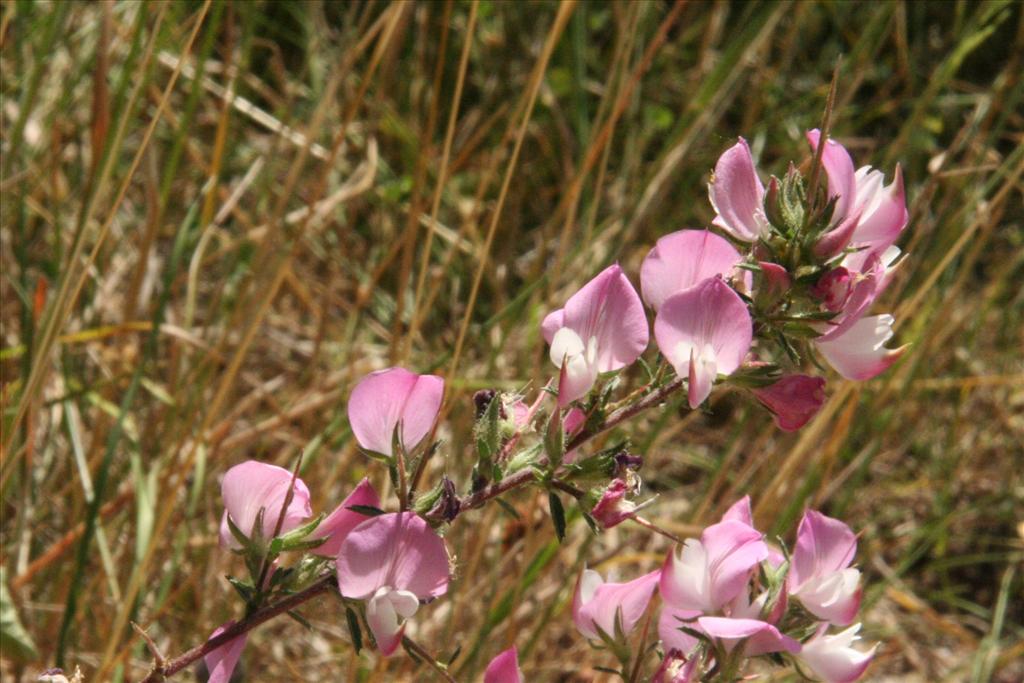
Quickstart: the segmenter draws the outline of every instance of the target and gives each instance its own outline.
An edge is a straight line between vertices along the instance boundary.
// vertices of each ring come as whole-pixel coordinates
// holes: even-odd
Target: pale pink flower
[[[551,313],[542,321],[542,333],[550,348],[550,359],[560,370],[558,405],[562,407],[588,394],[600,373],[616,371],[634,362],[646,349],[649,338],[648,325],[641,300],[618,264],[608,267],[569,298],[564,308]]]
[[[663,566],[660,581],[661,594],[666,603],[676,610],[695,610],[707,614],[718,612],[744,591],[757,565],[768,557],[768,548],[761,534],[746,523],[737,519],[728,519],[704,529],[700,540],[687,539],[679,553],[670,551]]]
[[[341,545],[336,561],[339,588],[342,595],[349,598],[367,601],[366,612],[367,621],[382,654],[387,656],[393,653],[401,641],[406,619],[414,615],[422,601],[428,601],[446,593],[449,577],[449,564],[444,542],[426,522],[412,512],[382,514],[364,521],[348,534]]]
[[[310,536],[311,539],[328,539],[314,550],[316,554],[326,557],[336,557],[346,536],[357,526],[369,517],[365,514],[349,508],[353,506],[364,506],[376,508],[380,508],[381,502],[378,495],[367,478],[364,478],[336,509],[322,521]]]
[[[756,398],[775,415],[775,421],[779,428],[785,431],[795,431],[802,427],[815,416],[825,401],[825,379],[818,377],[798,374],[784,377],[770,385],[752,390]]]
[[[578,580],[572,606],[573,620],[580,633],[590,640],[600,640],[599,629],[611,638],[615,638],[617,621],[622,634],[627,635],[632,631],[643,614],[658,584],[659,571],[655,571],[625,583],[606,583],[596,571],[584,569]]]
[[[741,137],[735,145],[724,152],[717,161],[709,187],[709,199],[717,214],[713,223],[741,241],[754,242],[767,234],[769,224],[763,206],[765,189],[757,174],[747,142]]]
[[[844,625],[852,622],[859,608],[861,596],[859,585],[860,571],[850,567],[856,552],[856,537],[847,525],[839,520],[828,517],[816,511],[809,510],[804,514],[798,529],[797,539],[787,580],[787,589],[790,596],[797,598],[806,609],[817,617],[835,624]]]
[[[296,478],[292,487],[293,474],[286,469],[265,463],[249,460],[234,466],[225,473],[221,486],[222,496],[225,508],[220,527],[220,542],[223,547],[237,551],[242,547],[229,528],[228,519],[246,536],[251,536],[261,510],[263,511],[261,527],[258,532],[266,539],[272,538],[290,488],[293,489],[293,497],[284,513],[280,530],[282,534],[299,526],[312,515],[309,490],[301,479]]]
[[[656,340],[662,353],[673,366],[680,377],[688,377],[688,399],[691,409],[699,406],[707,397],[717,376],[730,374],[741,365],[751,345],[753,330],[750,315],[743,300],[719,278],[715,276],[672,296],[663,303],[656,318],[654,328]]]
[[[247,642],[247,633],[243,633],[205,655],[204,660],[208,673],[208,683],[229,683]],[[211,635],[209,639],[213,639],[235,623],[229,622],[217,628]]]
[[[393,456],[392,445],[396,428],[400,423],[401,427],[399,438],[405,450],[412,451],[430,432],[438,416],[444,393],[444,382],[442,378],[434,375],[418,375],[402,368],[397,367],[373,372],[363,378],[352,391],[347,407],[349,420],[357,440],[364,449],[387,456]]]
[[[485,671],[484,678],[484,683],[524,683],[524,677],[519,667],[517,650],[515,646],[502,652],[492,659]]]
[[[848,379],[857,380],[871,379],[887,369],[896,362],[908,347],[906,345],[895,349],[886,348],[885,345],[893,336],[892,326],[895,321],[892,315],[884,314],[861,318],[844,329],[839,335],[816,339],[814,344],[818,350],[839,374]]]
[[[718,276],[729,278],[741,273],[740,280],[749,292],[752,274],[748,271],[741,271],[736,267],[744,260],[739,252],[725,239],[707,230],[681,230],[662,237],[644,259],[640,272],[641,288],[644,300],[657,312],[665,300],[677,293],[694,286],[709,278]]]
[[[861,677],[869,665],[878,646],[877,644],[867,651],[859,651],[851,645],[861,638],[857,635],[862,625],[858,623],[837,634],[831,635],[824,634],[827,627],[822,627],[815,637],[805,643],[798,657],[812,672],[818,678],[826,683],[851,683]]]

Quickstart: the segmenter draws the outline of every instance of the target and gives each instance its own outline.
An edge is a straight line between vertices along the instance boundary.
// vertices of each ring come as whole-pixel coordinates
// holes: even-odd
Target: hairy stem
[[[315,597],[335,590],[335,577],[331,572],[322,576],[305,589],[259,609],[231,625],[218,635],[163,663],[158,662],[141,683],[156,683],[181,671],[193,663],[234,639],[264,623],[299,606]]]

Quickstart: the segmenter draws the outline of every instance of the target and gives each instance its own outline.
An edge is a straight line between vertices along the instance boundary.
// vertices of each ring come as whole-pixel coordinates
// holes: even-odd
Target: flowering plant
[[[900,169],[887,186],[882,173],[867,166],[856,171],[846,148],[815,130],[806,134],[813,154],[808,178],[795,167],[763,184],[743,138],[720,156],[709,186],[715,229],[682,229],[660,238],[639,267],[639,294],[620,264],[610,264],[541,321],[554,376],[528,405],[520,395],[494,391],[477,392],[472,475],[460,484],[443,472],[432,486],[422,485],[429,461],[445,447],[435,436],[444,400],[444,379],[393,367],[363,378],[349,395],[348,415],[353,434],[367,456],[385,466],[395,501],[387,502],[365,478],[331,514],[314,514],[299,462],[292,471],[248,460],[224,474],[221,546],[242,556],[249,578],[229,578],[246,605],[241,619],[219,626],[205,643],[173,661],[158,661],[149,680],[172,674],[202,656],[214,683],[229,681],[251,628],[321,593],[336,593],[356,650],[370,644],[385,658],[403,647],[451,680],[449,670],[406,634],[408,624],[432,617],[432,602],[442,600],[459,565],[443,536],[468,513],[523,486],[546,490],[554,532],[561,540],[569,525],[568,499],[595,533],[630,521],[673,541],[661,567],[621,582],[584,567],[570,600],[573,621],[585,640],[612,653],[624,680],[686,681],[738,679],[753,659],[791,667],[816,680],[842,682],[860,678],[876,651],[854,647],[862,588],[855,562],[856,536],[843,522],[807,509],[790,548],[783,539],[768,539],[755,525],[749,497],[740,500],[696,538],[682,539],[641,517],[639,470],[643,459],[625,443],[588,453],[589,440],[684,391],[689,409],[706,409],[716,392],[741,391],[769,410],[781,430],[798,430],[813,418],[825,400],[825,364],[847,379],[868,380],[893,365],[904,349],[885,346],[893,335],[893,316],[868,314],[900,263],[897,242],[908,220]],[[488,682],[524,681],[515,647],[495,655],[484,676]],[[640,387],[626,392],[621,370],[640,363],[646,378]],[[660,595],[656,648],[649,647],[649,602]],[[658,352],[647,353],[652,335]]]

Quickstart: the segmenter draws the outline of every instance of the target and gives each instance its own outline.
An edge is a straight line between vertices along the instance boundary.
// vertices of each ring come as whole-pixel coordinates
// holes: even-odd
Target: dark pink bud
[[[791,285],[791,279],[786,269],[782,266],[773,262],[761,261],[758,263],[765,280],[765,290],[772,295],[778,295],[783,293],[789,289]]]
[[[787,431],[795,431],[805,425],[819,410],[825,399],[825,382],[823,378],[804,375],[792,375],[783,378],[769,386],[752,390],[758,400],[775,414],[776,422],[780,429]]]
[[[629,488],[626,482],[621,479],[615,479],[607,488],[601,498],[591,511],[591,515],[603,528],[607,529],[617,525],[632,515],[638,507],[625,498]]]
[[[853,277],[845,267],[838,267],[824,274],[811,289],[811,295],[822,301],[826,309],[833,312],[838,312],[843,310],[850,296]]]

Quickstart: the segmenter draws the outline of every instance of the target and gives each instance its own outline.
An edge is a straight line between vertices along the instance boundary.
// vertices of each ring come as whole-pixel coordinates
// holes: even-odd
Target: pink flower
[[[826,627],[821,628],[815,637],[804,644],[799,658],[817,677],[826,683],[851,683],[861,677],[870,663],[877,648],[877,644],[864,653],[850,646],[859,638],[858,634],[861,626],[859,623],[837,634],[825,635]]]
[[[524,679],[518,663],[517,647],[512,647],[498,654],[487,666],[484,676],[484,683],[523,683]]]
[[[405,619],[414,615],[421,601],[427,601],[446,593],[449,577],[449,564],[444,542],[426,522],[411,512],[385,514],[370,518],[354,528],[342,542],[336,561],[339,588],[342,596],[359,600],[367,600],[366,613],[367,621],[382,654],[386,656],[392,654],[401,642]]]
[[[872,254],[880,254],[893,244],[907,224],[909,215],[907,210],[901,170],[897,165],[894,182],[884,187],[884,175],[868,165],[854,171],[853,162],[847,150],[835,140],[829,139],[822,153],[822,162],[827,175],[829,196],[836,199],[833,217],[833,228],[820,238],[815,250],[820,257],[828,258],[851,246],[861,250],[862,258]],[[806,133],[812,148],[816,150],[821,132],[816,129]],[[849,263],[842,263],[848,268],[859,260],[855,258]]]
[[[336,509],[322,521],[311,535],[311,539],[327,538],[325,542],[314,550],[316,554],[326,557],[336,557],[346,536],[357,526],[368,518],[368,515],[349,509],[353,506],[363,506],[380,508],[381,504],[379,497],[367,478],[364,478]]]
[[[804,515],[799,526],[791,567],[787,580],[787,589],[790,596],[798,598],[803,606],[817,617],[835,624],[845,625],[852,622],[859,608],[861,593],[859,586],[860,571],[849,567],[856,552],[856,537],[847,525],[840,521],[826,516],[816,511],[808,510]]]
[[[828,190],[829,197],[835,200],[831,229],[821,236],[813,251],[820,257],[828,258],[842,251],[849,243],[859,220],[860,208],[856,203],[856,180],[853,162],[846,148],[831,138],[826,141],[821,158],[821,162],[827,176]],[[815,129],[806,134],[813,151],[817,149],[821,131]]]
[[[643,614],[658,584],[659,571],[655,571],[625,583],[606,583],[596,571],[585,569],[578,580],[574,596],[572,609],[573,619],[578,630],[588,639],[601,640],[600,631],[612,638],[616,637],[618,628],[624,636],[632,631]]]
[[[695,610],[706,614],[718,612],[744,591],[757,565],[768,557],[769,552],[761,534],[746,523],[733,517],[705,529],[700,540],[688,539],[679,553],[669,552],[662,570],[660,582],[661,595],[667,604],[678,610]]]
[[[559,406],[563,407],[587,394],[594,384],[599,373],[616,371],[634,362],[645,350],[649,340],[648,323],[639,297],[618,265],[614,264],[605,269],[570,298],[564,307],[549,314],[542,322],[542,333],[550,348],[551,361],[561,370],[559,384]]]
[[[756,398],[775,415],[776,423],[783,431],[795,431],[802,427],[815,416],[825,400],[825,382],[823,378],[797,374],[784,377],[768,386],[751,390]]]
[[[800,643],[782,633],[774,626],[759,619],[718,617],[701,617],[696,620],[700,630],[721,642],[727,650],[732,650],[740,641],[744,641],[743,652],[745,656],[752,657],[773,652],[783,651],[793,653],[799,652],[801,648]]]
[[[830,364],[845,378],[855,380],[865,380],[873,378],[890,367],[906,350],[907,346],[891,349],[885,347],[885,343],[893,336],[892,326],[895,321],[892,315],[885,314],[861,318],[844,329],[839,335],[815,340],[815,346]]]
[[[392,443],[396,427],[401,424],[400,438],[404,448],[408,452],[413,450],[431,430],[438,416],[444,393],[444,382],[442,378],[432,375],[419,375],[397,367],[374,372],[364,377],[352,391],[348,405],[348,417],[357,440],[364,449],[387,456],[393,456]]]
[[[204,662],[209,673],[208,683],[229,683],[246,644],[247,640],[247,634],[243,633],[210,652],[204,658]],[[214,630],[209,639],[213,639],[235,623],[230,621]]]
[[[757,175],[747,142],[741,137],[735,145],[724,152],[717,161],[709,188],[709,199],[716,212],[713,224],[720,227],[739,240],[747,242],[755,242],[767,233],[769,224],[763,207],[764,187]]]
[[[743,260],[743,256],[725,239],[707,230],[681,230],[662,237],[644,259],[640,275],[643,298],[655,311],[672,295],[696,285],[709,278],[719,276],[729,278],[738,272],[737,267]],[[751,280],[750,271],[744,271],[740,279],[749,292]]]
[[[249,460],[234,466],[225,473],[221,487],[225,507],[220,527],[220,540],[222,547],[238,551],[241,546],[230,530],[228,523],[229,517],[236,527],[249,537],[253,532],[259,513],[263,510],[262,525],[258,531],[264,539],[272,538],[289,489],[293,488],[293,497],[285,511],[280,530],[282,534],[299,526],[312,515],[309,490],[301,479],[296,478],[292,487],[292,473],[285,469],[265,463]]]
[[[705,280],[697,285],[672,296],[663,303],[656,317],[654,328],[656,340],[662,353],[674,367],[678,375],[689,379],[688,394],[690,408],[696,408],[706,399],[717,376],[730,374],[740,366],[751,345],[753,329],[749,313],[742,299],[718,277]]]

